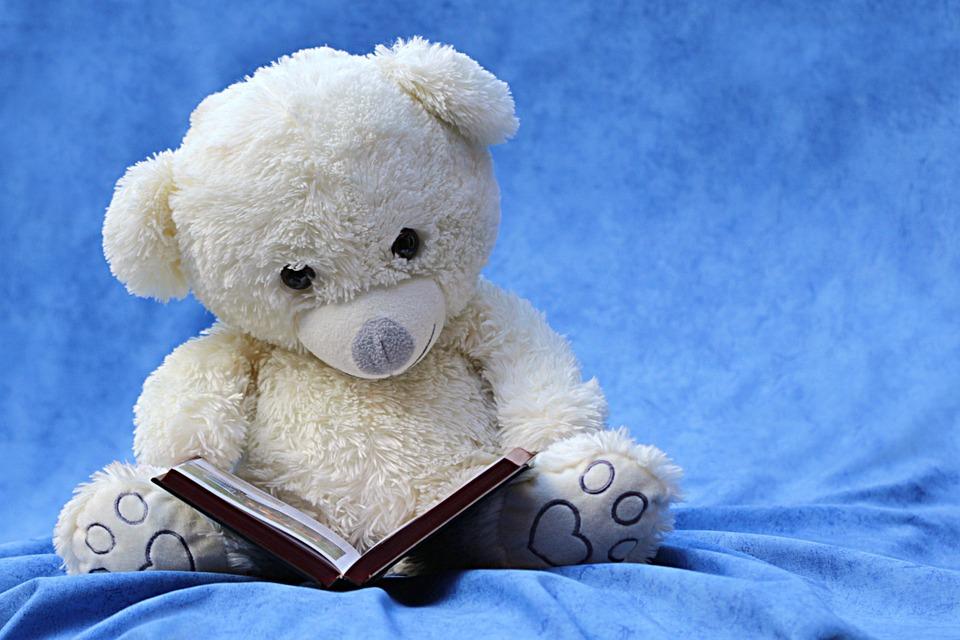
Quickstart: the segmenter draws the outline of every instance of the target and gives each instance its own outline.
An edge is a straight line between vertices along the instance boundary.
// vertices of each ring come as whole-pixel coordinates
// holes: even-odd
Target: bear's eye
[[[316,277],[315,271],[311,267],[307,266],[296,270],[287,265],[282,269],[280,274],[282,282],[291,289],[298,290],[303,290],[309,288]]]
[[[403,228],[391,246],[391,250],[394,255],[409,261],[417,255],[420,244],[419,236],[415,230],[408,228]]]

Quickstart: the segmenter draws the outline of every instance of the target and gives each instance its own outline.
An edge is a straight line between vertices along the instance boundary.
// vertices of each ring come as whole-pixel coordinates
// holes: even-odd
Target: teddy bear
[[[495,286],[480,275],[495,242],[500,218],[500,197],[489,148],[510,138],[519,126],[509,88],[471,58],[451,48],[416,37],[357,56],[323,46],[288,55],[198,104],[179,149],[163,151],[129,168],[117,185],[103,224],[103,248],[112,273],[134,294],[164,301],[192,294],[217,318],[212,327],[175,349],[147,379],[134,410],[134,464],[113,462],[79,486],[58,517],[53,542],[68,574],[171,569],[269,575],[271,564],[258,550],[151,483],[150,478],[191,457],[201,456],[312,516],[363,551],[435,503],[514,446],[538,452],[529,470],[476,507],[427,554],[437,566],[541,568],[581,563],[648,561],[672,523],[671,504],[678,499],[680,470],[660,450],[634,442],[626,430],[606,428],[606,401],[596,378],[584,381],[569,345],[528,302]]]

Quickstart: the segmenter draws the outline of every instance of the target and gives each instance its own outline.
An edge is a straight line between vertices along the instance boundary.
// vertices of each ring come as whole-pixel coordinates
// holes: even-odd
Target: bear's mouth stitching
[[[430,347],[436,328],[436,323],[434,323],[427,341],[423,350],[411,366],[412,367],[417,365],[426,354]]]

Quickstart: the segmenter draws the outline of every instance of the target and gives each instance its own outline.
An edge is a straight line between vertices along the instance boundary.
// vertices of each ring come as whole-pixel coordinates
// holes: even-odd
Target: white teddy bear
[[[195,110],[182,145],[133,166],[119,182],[104,223],[104,250],[113,272],[133,294],[165,300],[193,293],[219,320],[212,328],[176,349],[147,380],[135,409],[134,466],[113,462],[80,487],[59,516],[54,543],[69,573],[171,569],[270,573],[256,550],[150,483],[150,477],[192,456],[202,456],[314,516],[363,551],[436,502],[506,450],[516,446],[540,452],[528,473],[489,499],[426,560],[450,566],[544,567],[587,562],[646,561],[671,525],[670,505],[678,496],[679,470],[661,452],[604,427],[606,404],[596,380],[584,382],[568,345],[528,303],[479,277],[495,240],[500,216],[499,193],[487,147],[507,140],[518,128],[509,88],[470,58],[450,48],[415,38],[361,57],[326,48],[304,49],[205,99]]]

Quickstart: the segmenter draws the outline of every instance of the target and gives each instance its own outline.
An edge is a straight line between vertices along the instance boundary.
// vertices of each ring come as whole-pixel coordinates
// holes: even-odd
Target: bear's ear
[[[173,187],[172,162],[174,153],[168,150],[132,166],[118,182],[103,225],[103,248],[112,273],[135,295],[157,298],[162,301],[186,296],[189,288],[180,268],[180,254],[168,198]]]
[[[373,58],[389,76],[407,93],[419,101],[431,114],[454,127],[467,139],[483,145],[499,144],[513,135],[518,128],[518,121],[514,114],[514,103],[508,86],[483,68],[471,58],[446,45],[432,44],[418,36],[406,41],[398,40],[391,49],[381,45],[376,48]]]

